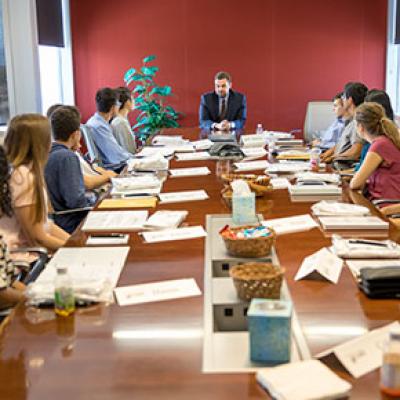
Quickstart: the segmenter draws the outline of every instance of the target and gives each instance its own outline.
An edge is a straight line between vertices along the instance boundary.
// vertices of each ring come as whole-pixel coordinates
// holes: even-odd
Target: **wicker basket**
[[[240,238],[234,239],[221,235],[224,241],[227,250],[230,255],[237,257],[244,257],[249,258],[262,257],[270,254],[273,244],[274,246],[276,235],[273,229],[269,228],[271,232],[271,235],[265,237],[247,238]],[[232,231],[240,231],[245,229],[254,228],[254,226],[243,226],[236,228],[231,228]]]
[[[258,298],[279,299],[284,272],[284,269],[269,263],[248,263],[234,266],[230,269],[230,275],[233,279],[238,296],[242,300],[249,301],[253,298]]]
[[[224,182],[229,183],[233,181],[234,180],[240,179],[244,180],[248,182],[252,182],[257,181],[257,183],[261,185],[267,186],[271,183],[270,182],[271,179],[269,175],[264,175],[262,179],[259,179],[260,175],[250,174],[224,174],[220,177]]]

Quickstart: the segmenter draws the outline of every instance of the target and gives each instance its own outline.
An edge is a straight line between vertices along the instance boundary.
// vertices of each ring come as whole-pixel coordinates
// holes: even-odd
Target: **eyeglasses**
[[[344,93],[341,97],[341,100],[344,101],[348,98],[347,97]]]
[[[120,108],[122,103],[120,101],[116,101],[115,106],[118,108]]]

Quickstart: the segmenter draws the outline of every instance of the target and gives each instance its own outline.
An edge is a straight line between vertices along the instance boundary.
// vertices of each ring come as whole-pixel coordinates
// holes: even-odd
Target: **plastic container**
[[[317,172],[319,171],[320,161],[320,150],[318,147],[314,147],[311,149],[310,156],[310,166],[312,171]]]
[[[263,129],[262,124],[257,124],[256,130],[256,134],[261,135],[263,134]]]
[[[73,287],[72,280],[70,276],[66,267],[57,267],[57,273],[55,281],[55,292],[54,305],[56,314],[62,317],[67,317],[74,313],[75,309],[75,299]]]
[[[397,399],[400,398],[400,330],[390,331],[389,341],[385,345],[383,351],[383,364],[381,369],[381,373],[380,388],[382,392],[389,396]]]

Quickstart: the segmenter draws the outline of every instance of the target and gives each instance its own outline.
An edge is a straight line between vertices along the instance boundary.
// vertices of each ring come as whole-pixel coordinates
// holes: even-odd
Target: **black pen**
[[[90,237],[95,238],[124,238],[125,236],[125,234],[113,233],[108,234],[90,235]]]
[[[371,241],[365,240],[356,240],[352,239],[354,240],[349,240],[349,243],[352,244],[363,244],[382,247],[387,247],[387,244],[378,242]]]

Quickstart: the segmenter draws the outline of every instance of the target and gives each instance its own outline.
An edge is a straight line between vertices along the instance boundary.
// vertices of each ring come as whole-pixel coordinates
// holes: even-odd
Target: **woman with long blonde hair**
[[[51,250],[55,250],[64,245],[69,237],[67,233],[48,220],[48,203],[44,177],[44,168],[47,160],[51,142],[51,129],[48,119],[38,114],[24,114],[15,117],[10,121],[5,138],[5,151],[12,170],[8,172],[9,177],[0,177],[9,189],[9,193],[1,192],[0,203],[7,199],[11,199],[11,212],[7,207],[8,213],[4,213],[3,208],[0,220],[0,231],[11,247],[18,247],[26,245],[39,245]],[[9,243],[11,239],[14,243]]]
[[[386,117],[384,109],[380,104],[372,102],[367,102],[362,104],[356,109],[355,118],[359,135],[371,144],[362,166],[350,182],[350,189],[360,189],[365,186],[368,196],[373,199],[396,199],[400,198],[400,133],[393,121]]]

